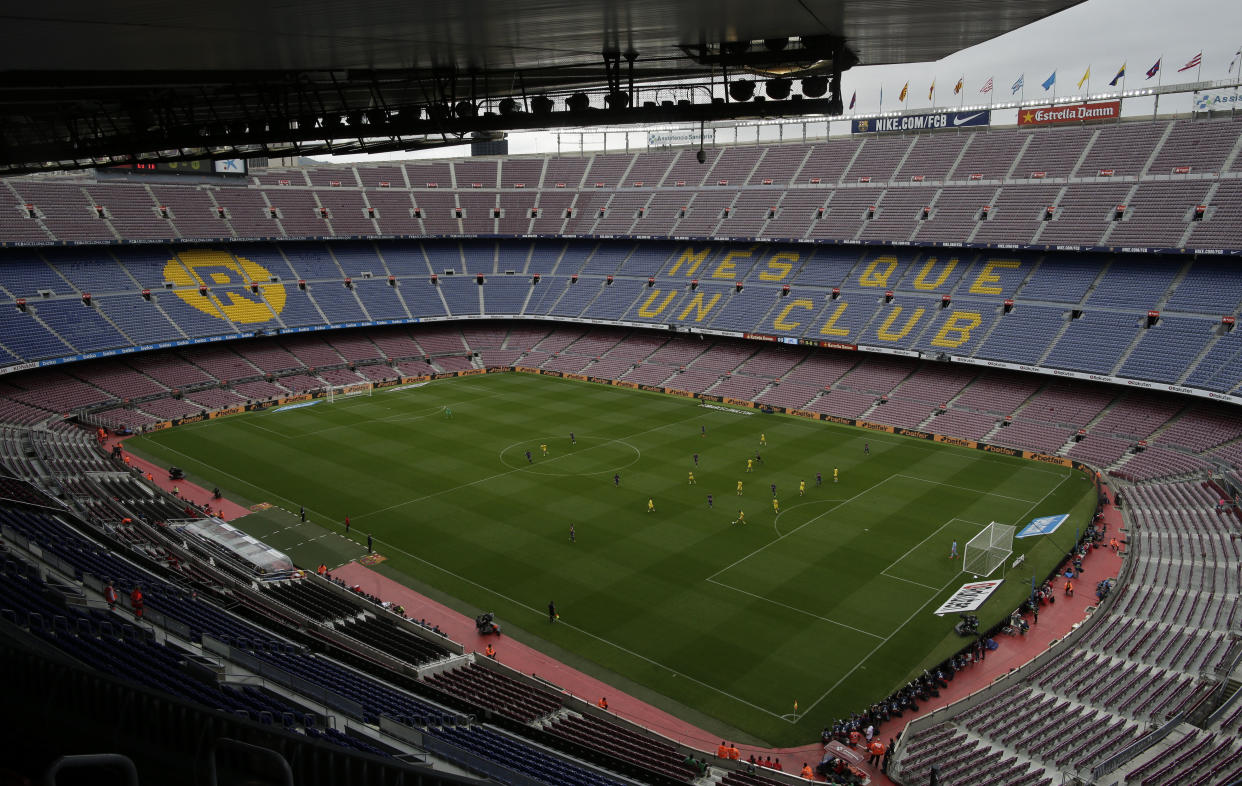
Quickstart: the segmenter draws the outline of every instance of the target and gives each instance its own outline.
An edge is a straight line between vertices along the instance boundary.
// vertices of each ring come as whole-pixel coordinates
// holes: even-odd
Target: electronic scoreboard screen
[[[136,162],[105,167],[105,171],[128,172],[143,174],[179,174],[217,176],[243,175],[247,173],[246,161],[242,159],[223,159],[217,160],[200,159],[196,160],[156,162]]]

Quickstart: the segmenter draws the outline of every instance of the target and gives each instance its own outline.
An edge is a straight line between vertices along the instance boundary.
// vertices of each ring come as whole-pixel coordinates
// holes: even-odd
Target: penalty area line
[[[778,719],[787,720],[787,716],[772,711],[722,690],[718,687],[671,668],[660,662],[570,623],[559,620],[554,624],[563,625],[580,634],[600,642],[628,655],[665,670],[722,696]],[[517,607],[528,611],[542,618],[545,612],[454,572],[438,564],[413,554],[393,544],[376,539],[374,543],[383,545],[412,559],[499,598]]]
[[[957,573],[950,580],[937,590],[894,630],[888,636],[884,638],[868,653],[862,658],[858,660],[854,666],[842,676],[823,694],[804,710],[797,718],[800,719],[811,712],[822,700],[832,693],[869,660],[928,605],[941,593],[957,580]]]
[[[881,639],[879,635],[849,625],[830,618],[815,614],[806,610],[777,601],[709,578],[708,582],[724,588],[738,592],[759,600],[841,627],[872,638]]]

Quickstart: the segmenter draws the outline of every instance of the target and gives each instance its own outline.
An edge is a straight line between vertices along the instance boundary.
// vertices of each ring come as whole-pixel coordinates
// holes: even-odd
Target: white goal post
[[[360,382],[341,385],[337,385],[329,386],[326,390],[326,398],[328,403],[333,403],[339,398],[345,398],[359,396],[372,396],[374,387],[373,382]]]
[[[992,522],[966,544],[963,554],[963,572],[980,577],[987,576],[994,572],[996,568],[1004,564],[1012,553],[1014,535],[1016,527]]]

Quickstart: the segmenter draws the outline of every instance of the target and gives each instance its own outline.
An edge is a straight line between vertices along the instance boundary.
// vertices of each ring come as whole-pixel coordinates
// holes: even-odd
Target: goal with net
[[[1015,526],[992,522],[977,535],[967,542],[963,553],[964,571],[974,576],[988,576],[1004,563],[1012,553]]]
[[[372,382],[363,382],[329,386],[326,390],[326,398],[328,403],[332,403],[341,398],[346,398],[360,396],[372,396],[374,386]]]

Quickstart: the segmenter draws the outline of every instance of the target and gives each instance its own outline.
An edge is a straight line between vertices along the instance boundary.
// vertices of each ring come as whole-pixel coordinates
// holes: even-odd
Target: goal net
[[[975,576],[988,576],[1004,563],[1012,553],[1015,526],[992,522],[966,544],[963,554],[964,571]]]
[[[326,391],[326,398],[328,403],[333,403],[340,398],[346,398],[358,396],[372,396],[374,385],[370,382],[362,382],[343,385],[336,385],[328,387]]]

